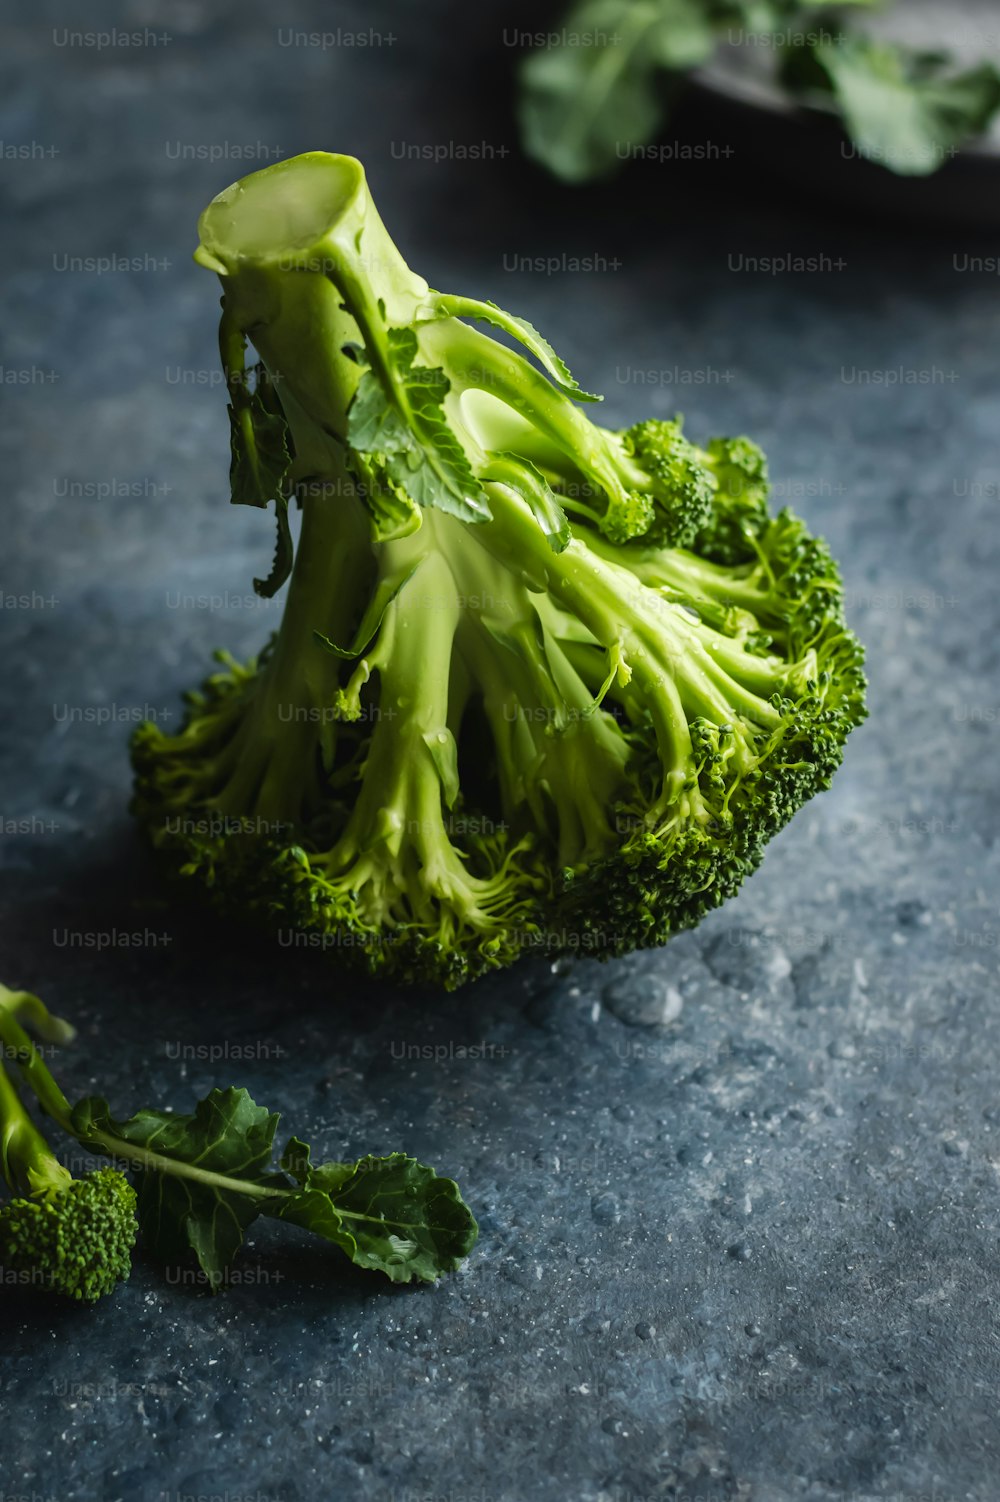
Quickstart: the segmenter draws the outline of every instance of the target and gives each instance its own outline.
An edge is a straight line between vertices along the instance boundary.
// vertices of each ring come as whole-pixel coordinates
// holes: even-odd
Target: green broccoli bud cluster
[[[14,1197],[0,1208],[0,1266],[8,1280],[89,1302],[112,1292],[118,1281],[128,1278],[137,1231],[135,1190],[117,1168],[105,1168],[74,1178],[56,1157],[28,1113],[5,1068],[0,1063],[0,1170]],[[49,1013],[37,996],[0,985],[0,1043],[6,1055],[15,1059],[29,1087],[35,1090],[46,1113],[66,1126],[70,1107],[18,1019],[23,1016],[47,1042],[69,1042],[74,1030]]]
[[[128,1278],[131,1268],[131,1254],[137,1232],[135,1191],[120,1171],[107,1167],[68,1181],[64,1187],[51,1190],[38,1199],[18,1198],[0,1208],[0,1263],[7,1273],[70,1298],[92,1301],[112,1292],[118,1282]]]
[[[737,565],[746,557],[748,543],[767,523],[770,486],[766,457],[760,448],[747,437],[711,439],[707,445],[705,458],[716,484],[714,501],[692,540],[695,550],[704,556],[722,564]]]
[[[649,545],[667,548],[689,546],[712,514],[716,482],[703,454],[683,436],[681,420],[674,421],[648,420],[631,427],[623,436],[623,448],[649,476],[648,489],[639,493],[648,497],[654,507],[650,523],[641,533],[616,536],[602,527],[612,542],[628,541],[640,534]]]
[[[775,832],[835,774],[849,731],[865,717],[862,649],[843,621],[841,578],[827,548],[792,512],[770,513],[766,460],[748,438],[716,438],[697,448],[674,421],[649,420],[615,432],[586,415],[590,397],[534,328],[491,304],[434,292],[406,266],[379,219],[357,161],[314,153],[264,169],[226,190],[203,213],[197,260],[220,275],[224,294],[220,342],[231,395],[233,500],[276,509],[279,544],[263,595],[289,583],[281,627],[258,661],[242,667],[228,658],[190,702],[178,734],[147,723],[134,736],[135,811],[170,873],[232,916],[277,929],[284,943],[317,943],[371,971],[453,987],[531,952],[573,948],[604,957],[665,940],[738,890]],[[519,354],[471,324],[494,324],[524,348]],[[293,548],[287,509],[301,506],[301,531]],[[253,380],[245,368],[248,338],[260,359]]]

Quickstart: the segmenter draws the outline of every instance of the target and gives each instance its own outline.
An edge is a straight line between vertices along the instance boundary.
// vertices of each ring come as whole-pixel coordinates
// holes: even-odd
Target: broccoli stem
[[[341,843],[353,852],[366,852],[386,839],[397,856],[407,836],[415,835],[418,848],[424,844],[425,829],[407,830],[408,789],[418,790],[430,781],[440,802],[441,780],[425,738],[447,731],[450,665],[460,612],[454,580],[443,559],[427,546],[426,539],[406,539],[383,547],[384,573],[393,576],[416,556],[422,565],[405,590],[386,609],[377,646],[368,659],[379,678],[379,693],[364,783]]]
[[[72,1042],[77,1033],[72,1025],[60,1018],[54,1017],[38,996],[23,990],[14,991],[0,982],[0,1010],[5,1010],[15,1017],[26,1017],[31,1028],[47,1042],[63,1045]]]
[[[446,942],[455,942],[463,928],[488,932],[514,900],[505,873],[512,850],[499,870],[473,876],[452,840],[444,812],[457,793],[456,749],[448,712],[452,709],[451,676],[456,634],[463,611],[454,574],[438,541],[437,518],[427,518],[418,534],[383,546],[383,570],[388,577],[406,576],[419,564],[408,584],[387,607],[376,646],[368,660],[379,679],[379,692],[362,787],[347,826],[331,849],[315,859],[317,868],[338,891],[349,883],[360,921],[375,930],[383,925],[386,910],[397,927],[420,921]]]
[[[71,1040],[76,1034],[70,1025],[52,1016],[39,998],[23,991],[13,992],[0,986],[0,1041],[7,1056],[15,1061],[21,1074],[37,1096],[44,1111],[64,1127],[69,1120],[70,1108],[67,1099],[56,1083],[29,1035],[19,1021],[19,1016],[27,1015],[32,1026],[47,1041],[63,1043]]]
[[[304,499],[302,529],[280,629],[255,673],[228,661],[230,691],[222,694],[211,714],[195,715],[193,723],[174,736],[150,733],[160,759],[173,761],[163,779],[171,794],[170,804],[183,811],[204,807],[237,820],[255,817],[262,833],[303,822],[314,814],[322,796],[322,767],[331,765],[338,735],[334,709],[340,678],[338,662],[315,642],[314,630],[338,642],[349,639],[368,595],[374,566],[368,526],[361,502],[346,489],[351,483],[341,459],[335,455],[343,483],[332,495],[316,494]],[[205,701],[204,694],[192,700],[199,709]]]
[[[211,800],[221,814],[245,815],[249,810],[266,821],[294,823],[316,807],[320,764],[318,752],[323,725],[337,733],[329,713],[339,686],[339,663],[316,644],[313,632],[318,630],[335,641],[348,640],[369,588],[372,564],[367,522],[358,499],[345,494],[332,499],[316,496],[304,500],[302,529],[280,629],[229,752],[230,769],[225,783]]]
[[[582,472],[599,491],[623,498],[629,487],[647,484],[647,477],[593,423],[521,355],[507,349],[456,318],[420,325],[418,333],[421,352],[429,364],[445,368],[452,386],[449,407],[456,409],[463,394],[482,390],[525,419],[569,461],[574,472]],[[452,411],[453,425],[468,424],[468,417],[460,418]],[[466,437],[477,438],[474,423],[466,429]]]
[[[737,607],[747,610],[763,625],[780,629],[786,622],[788,602],[776,589],[773,577],[761,561],[730,567],[710,562],[684,549],[638,550],[629,565],[633,574],[650,587],[671,586],[692,600],[696,609],[699,596],[722,607]],[[611,562],[620,550],[596,533],[588,542],[592,550]],[[833,578],[823,581],[831,587],[839,587]]]
[[[611,718],[597,713],[593,695],[564,652],[557,633],[539,613],[540,597],[470,538],[469,530],[445,516],[426,518],[423,549],[431,548],[450,570],[450,589],[463,606],[450,629],[457,650],[475,688],[482,694],[485,713],[495,742],[503,816],[514,825],[526,805],[533,811],[534,827],[549,828],[554,810],[559,858],[563,865],[593,855],[607,846],[614,806],[626,789],[625,769],[632,751]],[[406,620],[426,599],[426,565],[399,599],[399,610]],[[454,717],[451,728],[457,738],[461,723]]]
[[[593,696],[554,636],[543,635],[544,658],[533,644],[524,646],[532,659],[530,663],[510,652],[498,660],[497,643],[480,621],[468,622],[461,639],[475,681],[483,696],[484,708],[496,748],[497,768],[505,817],[514,824],[526,805],[531,811],[536,827],[547,829],[555,812],[557,854],[561,866],[584,860],[607,847],[614,808],[628,786],[624,771],[631,757],[631,748],[610,717],[596,710]]]
[[[16,1194],[35,1197],[60,1193],[72,1182],[72,1175],[56,1158],[46,1140],[30,1118],[17,1091],[4,1067],[0,1063],[0,1163],[7,1186]]]
[[[477,527],[471,535],[512,570],[529,575],[587,627],[597,642],[622,663],[618,676],[626,693],[638,697],[653,718],[664,770],[663,800],[670,803],[690,776],[692,749],[688,720],[702,715],[719,725],[729,724],[736,712],[764,730],[774,730],[782,723],[778,710],[712,661],[686,612],[663,601],[619,567],[602,559],[576,540],[561,554],[553,554],[527,508],[502,487],[490,487],[494,521]]]
[[[313,152],[274,164],[217,196],[201,216],[196,260],[224,278],[227,341],[249,333],[274,382],[293,433],[298,478],[325,477],[346,424],[346,411],[358,379],[358,368],[340,353],[361,332],[371,361],[385,387],[395,389],[395,374],[388,352],[386,329],[411,325],[430,296],[426,280],[411,271],[385,229],[369,191],[360,162]]]
[[[10,1188],[20,1194],[36,1196],[41,1192],[62,1192],[73,1180],[70,1173],[54,1156],[48,1144],[30,1118],[4,1067],[0,1065],[0,1138],[3,1174]],[[0,1040],[6,1053],[14,1057],[26,1084],[34,1091],[41,1107],[69,1136],[76,1137],[70,1104],[37,1049],[4,999],[0,997]],[[106,1133],[91,1130],[91,1137],[102,1144],[111,1156],[140,1167],[223,1187],[242,1194],[255,1193],[270,1196],[287,1192],[249,1184],[244,1180],[232,1180],[125,1142]],[[32,1020],[51,1037],[54,1032],[65,1038],[67,1025],[52,1016],[38,998],[33,998]],[[28,993],[12,993],[0,988],[9,996]]]

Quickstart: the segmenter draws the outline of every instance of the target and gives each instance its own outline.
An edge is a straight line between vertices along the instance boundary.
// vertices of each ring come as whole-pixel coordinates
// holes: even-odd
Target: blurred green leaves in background
[[[562,181],[579,183],[612,175],[630,154],[658,138],[684,76],[710,62],[720,45],[765,41],[774,63],[774,81],[794,101],[838,116],[861,155],[898,174],[918,176],[936,171],[962,143],[982,132],[1000,107],[1000,71],[990,60],[960,71],[946,50],[927,52],[872,38],[859,28],[858,12],[874,10],[873,0],[853,0],[833,5],[803,0],[583,0],[566,13],[559,29],[521,61],[517,118],[527,153]]]

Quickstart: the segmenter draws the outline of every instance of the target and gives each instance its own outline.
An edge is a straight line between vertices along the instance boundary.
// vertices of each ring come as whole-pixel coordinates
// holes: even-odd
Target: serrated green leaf
[[[491,520],[491,512],[481,488],[473,475],[464,451],[444,419],[425,414],[421,427],[422,444],[405,455],[390,455],[386,466],[389,477],[423,509],[436,508],[466,523],[477,523]]]
[[[271,598],[284,583],[290,575],[294,560],[294,553],[288,516],[288,502],[284,494],[275,497],[275,511],[277,527],[276,547],[271,569],[267,577],[263,579],[254,577],[253,584],[255,592],[263,598]]]
[[[263,363],[258,363],[248,373],[245,364],[247,338],[224,301],[219,333],[220,351],[229,393],[230,445],[231,450],[230,485],[232,503],[264,508],[274,499],[276,508],[277,542],[271,570],[265,579],[253,579],[255,592],[266,598],[272,597],[288,577],[294,560],[287,510],[287,491],[294,454],[290,431],[271,377]]]
[[[387,399],[383,388],[375,373],[369,369],[362,376],[351,404],[349,422],[349,440],[352,447],[360,453],[386,455],[405,451],[411,447],[412,440],[404,417]]]
[[[324,1193],[333,1194],[351,1177],[355,1169],[355,1164],[330,1162],[315,1166],[311,1162],[311,1147],[300,1139],[294,1137],[289,1140],[281,1159],[281,1168],[301,1185],[309,1183]]]
[[[461,445],[447,421],[442,404],[451,386],[443,370],[413,364],[417,349],[417,338],[411,329],[388,330],[388,361],[392,384],[370,367],[363,373],[348,413],[348,442],[352,450],[367,457],[383,473],[390,487],[407,495],[418,508],[437,508],[466,522],[488,521],[492,513]]]
[[[410,1157],[399,1153],[384,1157],[367,1156],[354,1165],[329,1164],[308,1168],[300,1191],[266,1204],[265,1213],[318,1234],[340,1246],[357,1266],[383,1273],[394,1282],[431,1281],[457,1267],[476,1242],[478,1227],[456,1184]],[[302,1169],[302,1143],[296,1143],[295,1163]]]
[[[573,376],[568,366],[551,345],[527,320],[506,312],[493,302],[434,293],[432,305],[437,317],[456,317],[482,320],[502,329],[516,339],[537,359],[557,387],[573,399],[583,402],[600,402],[604,397],[584,391]]]
[[[311,1164],[311,1147],[300,1139],[294,1136],[288,1142],[280,1160],[280,1167],[299,1184],[305,1183],[309,1173]]]
[[[267,1212],[271,1218],[287,1222],[333,1243],[352,1260],[356,1262],[357,1244],[354,1236],[336,1210],[330,1195],[322,1189],[303,1185],[300,1189],[285,1197]]]
[[[260,1214],[262,1201],[252,1190],[285,1182],[268,1173],[278,1116],[255,1104],[245,1089],[212,1090],[190,1115],[145,1109],[124,1122],[115,1121],[105,1100],[92,1097],[79,1102],[72,1115],[74,1130],[82,1144],[107,1152],[111,1142],[111,1156],[128,1157],[128,1148],[137,1149],[136,1164],[139,1225],[146,1248],[166,1262],[176,1262],[192,1250],[213,1289],[218,1289],[241,1246],[246,1228]],[[206,1177],[200,1178],[149,1167],[149,1155],[201,1171]],[[250,1193],[234,1192],[209,1176],[244,1182]]]
[[[418,341],[414,329],[407,327],[398,327],[387,330],[387,341],[391,360],[400,372],[406,374],[412,369],[418,350]]]
[[[231,446],[231,502],[262,508],[281,495],[292,460],[289,429],[272,384],[263,363],[253,367],[256,384],[252,390],[244,383],[239,392],[233,391],[233,399],[229,405]]]
[[[370,456],[351,449],[349,453],[349,463],[357,483],[362,500],[369,514],[374,540],[378,542],[393,541],[412,534],[422,525],[422,513],[409,495],[398,485],[386,469],[384,460],[378,456]]]
[[[414,501],[389,473],[375,468],[381,482],[371,491],[366,489],[364,498],[371,517],[375,540],[381,542],[397,540],[410,535],[422,525],[422,513]]]

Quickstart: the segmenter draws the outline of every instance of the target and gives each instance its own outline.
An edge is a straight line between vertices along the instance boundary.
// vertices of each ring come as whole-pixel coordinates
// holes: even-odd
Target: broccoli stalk
[[[90,1301],[112,1292],[117,1283],[130,1275],[132,1249],[137,1233],[135,1192],[122,1173],[109,1167],[74,1178],[55,1156],[45,1138],[31,1120],[6,1070],[0,1065],[0,1137],[3,1177],[16,1198],[0,1209],[0,1262],[8,1276],[76,1299]],[[16,1022],[17,1014],[26,1015],[49,1042],[67,1042],[74,1030],[50,1015],[37,997],[0,986],[0,1034],[5,1052],[13,1054],[42,1093],[42,1105],[63,1125],[68,1124],[70,1106],[43,1065],[39,1071],[40,1057]]]
[[[602,957],[661,942],[733,893],[759,861],[767,841],[835,772],[848,733],[865,715],[861,648],[843,623],[840,577],[828,550],[792,513],[769,514],[766,460],[747,438],[691,444],[678,421],[645,421],[617,433],[586,416],[589,397],[534,328],[488,303],[436,293],[407,267],[376,213],[359,162],[314,152],[256,173],[222,193],[202,214],[197,260],[223,280],[220,347],[230,395],[233,501],[276,508],[279,541],[264,596],[290,580],[281,628],[258,661],[242,667],[229,658],[195,695],[178,735],[144,724],[135,736],[136,811],[174,872],[199,881],[221,908],[317,939],[376,970],[455,986],[536,947],[581,947]],[[524,355],[469,325],[471,319],[495,325]],[[297,547],[287,517],[293,499],[303,512]],[[246,371],[248,338],[261,360]]]

